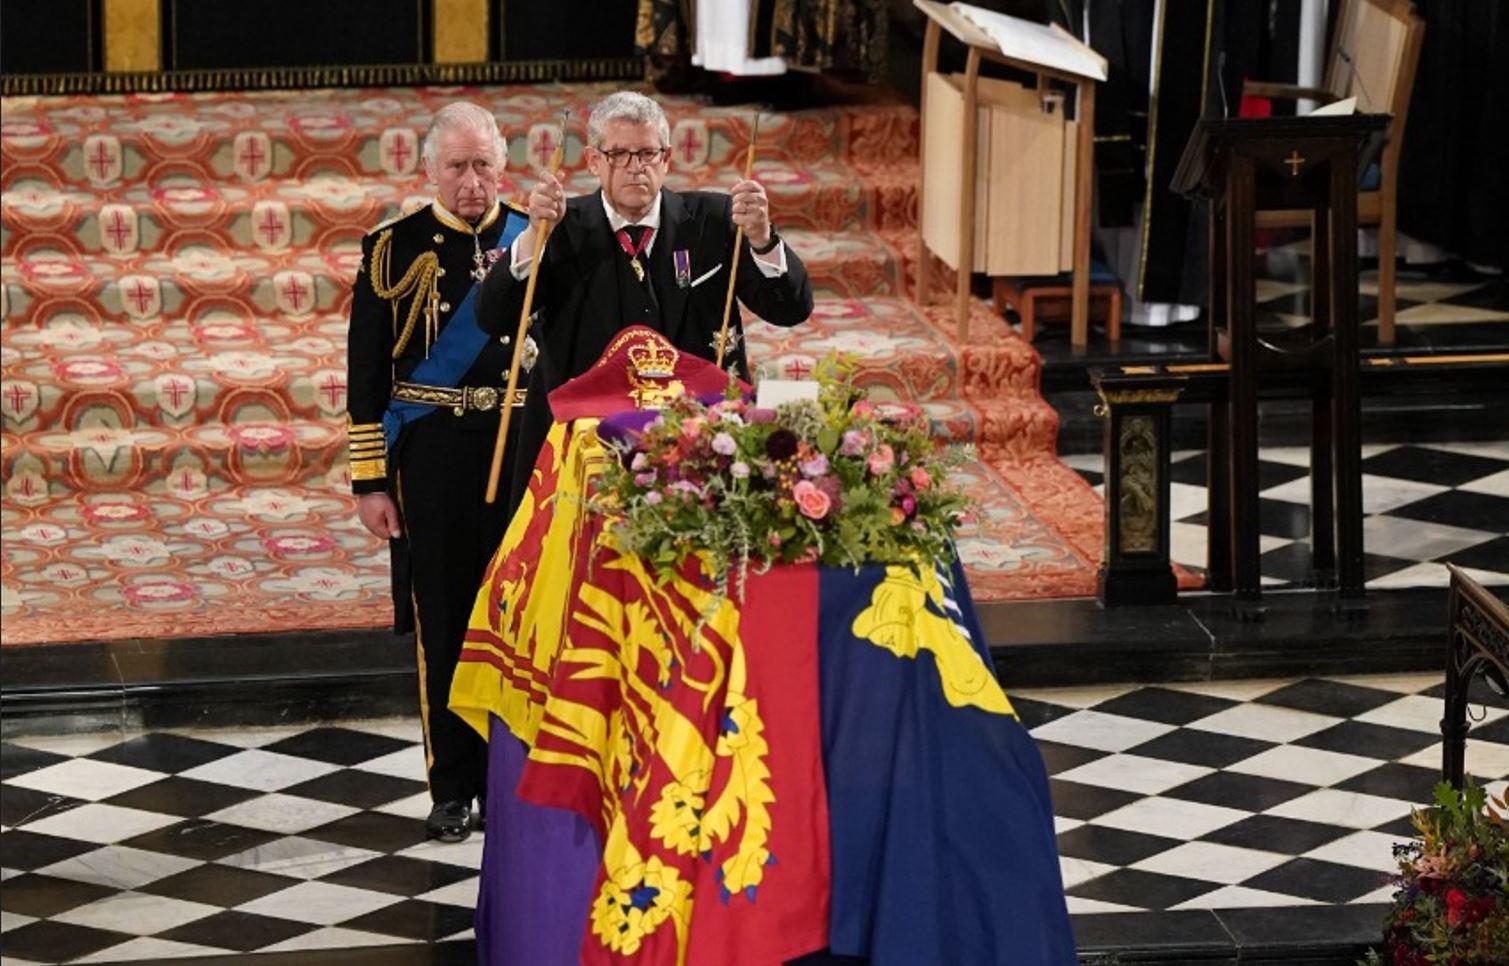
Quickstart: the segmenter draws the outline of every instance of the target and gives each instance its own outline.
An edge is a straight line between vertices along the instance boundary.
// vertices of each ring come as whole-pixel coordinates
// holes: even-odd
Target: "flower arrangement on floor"
[[[1399,886],[1385,924],[1385,956],[1370,952],[1364,963],[1371,966],[1478,966],[1509,963],[1509,832],[1504,798],[1490,801],[1484,789],[1469,782],[1459,791],[1443,781],[1435,788],[1435,807],[1415,811],[1412,818],[1419,838],[1393,848],[1401,870]]]
[[[953,530],[970,509],[969,500],[946,480],[948,469],[968,457],[965,447],[941,447],[930,435],[926,416],[913,408],[875,405],[852,383],[852,366],[832,357],[815,368],[819,398],[762,410],[735,396],[708,403],[684,397],[669,404],[637,431],[611,441],[621,458],[599,477],[592,507],[617,517],[612,531],[624,549],[648,559],[662,574],[677,570],[691,554],[702,554],[720,591],[727,594],[732,576],[742,580],[752,565],[759,572],[773,564],[812,561],[836,567],[954,560]]]

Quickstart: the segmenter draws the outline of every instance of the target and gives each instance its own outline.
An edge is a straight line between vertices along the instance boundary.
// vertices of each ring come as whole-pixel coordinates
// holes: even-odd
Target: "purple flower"
[[[800,468],[803,475],[809,478],[814,478],[822,476],[828,472],[829,464],[826,455],[818,453],[810,459],[801,463]]]
[[[900,502],[900,507],[907,516],[911,516],[915,512],[917,504],[915,497],[910,494],[902,495]]]
[[[656,473],[652,470],[640,473],[634,477],[634,482],[641,487],[648,487],[654,484],[656,480]]]
[[[657,491],[650,491],[644,495],[645,502],[650,505],[657,505],[662,502],[662,495]]]
[[[747,463],[740,461],[736,461],[730,467],[730,472],[733,477],[739,479],[747,478],[750,474],[750,469]]]
[[[867,435],[857,430],[848,430],[843,433],[842,440],[839,450],[840,455],[848,457],[855,457],[863,454],[868,445]]]
[[[719,455],[730,456],[736,452],[737,448],[736,440],[727,432],[719,432],[713,438],[711,445],[712,450]]]

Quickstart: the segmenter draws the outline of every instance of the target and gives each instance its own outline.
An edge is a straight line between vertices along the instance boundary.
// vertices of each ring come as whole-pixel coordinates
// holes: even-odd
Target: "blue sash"
[[[407,381],[431,386],[454,387],[475,362],[490,336],[479,327],[476,318],[476,302],[479,285],[473,284],[458,308],[430,348],[429,356],[419,363],[410,374]],[[403,429],[411,423],[433,412],[436,407],[432,404],[390,400],[382,420],[388,454],[393,454]],[[505,209],[503,228],[495,249],[506,252],[511,243],[528,225],[528,217],[511,209]]]

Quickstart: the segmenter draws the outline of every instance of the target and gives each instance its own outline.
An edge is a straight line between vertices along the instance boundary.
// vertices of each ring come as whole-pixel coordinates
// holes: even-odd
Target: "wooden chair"
[[[1244,95],[1281,99],[1311,99],[1328,102],[1356,96],[1358,112],[1391,114],[1386,141],[1379,161],[1380,177],[1377,189],[1359,192],[1358,213],[1359,225],[1378,225],[1378,341],[1386,345],[1395,341],[1395,312],[1398,168],[1407,115],[1425,27],[1410,0],[1345,0],[1338,17],[1323,88],[1249,81],[1244,86]],[[1309,210],[1260,212],[1258,227],[1314,227]],[[1323,258],[1324,252],[1314,252],[1312,257]],[[1324,237],[1312,231],[1312,239]],[[1318,301],[1312,292],[1312,307]]]

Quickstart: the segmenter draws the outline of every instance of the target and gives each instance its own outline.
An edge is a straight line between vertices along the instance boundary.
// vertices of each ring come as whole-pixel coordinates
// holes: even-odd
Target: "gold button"
[[[436,233],[433,237],[433,242],[437,245],[442,244],[444,240],[444,236],[440,233]]]

